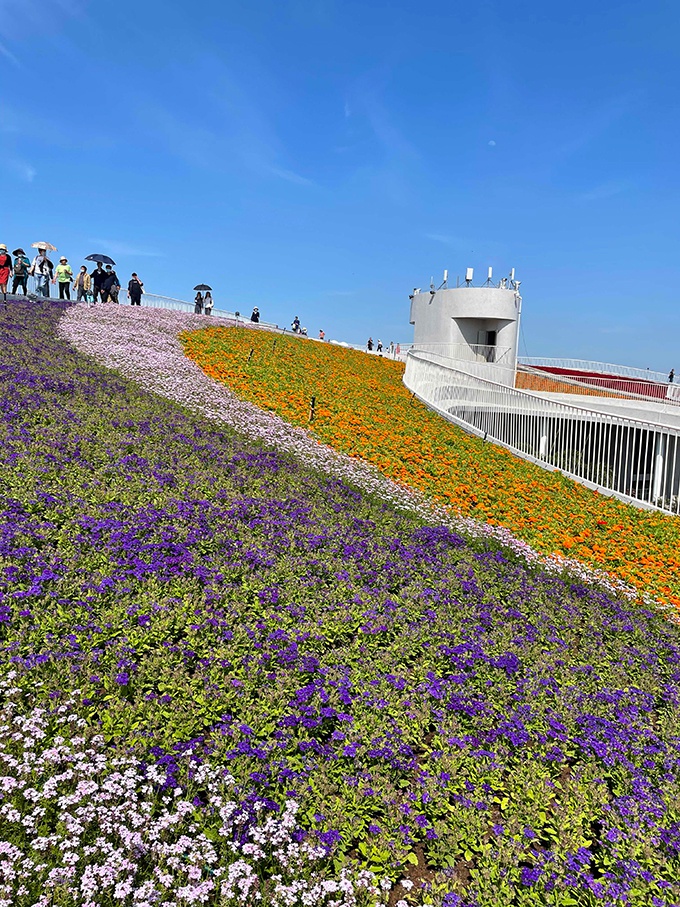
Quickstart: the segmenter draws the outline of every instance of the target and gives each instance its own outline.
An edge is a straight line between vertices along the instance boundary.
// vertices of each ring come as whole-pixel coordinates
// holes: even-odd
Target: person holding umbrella
[[[106,272],[101,261],[98,261],[96,267],[90,274],[93,297],[94,304],[96,303],[100,297],[103,303],[105,299],[104,283],[106,279]]]
[[[15,257],[13,269],[13,273],[12,294],[17,294],[18,286],[23,286],[23,295],[27,295],[27,282],[30,265],[30,261],[21,247],[12,251]]]
[[[208,284],[199,284],[194,287],[194,289],[197,293],[195,300],[195,305],[194,314],[202,314],[205,303],[202,293],[206,291],[206,299],[207,299],[212,289]],[[208,311],[206,314],[210,314]]]
[[[113,259],[101,253],[96,253],[86,256],[85,260],[96,262],[97,266],[91,273],[91,284],[94,304],[100,297],[102,302],[106,301],[107,294],[104,288],[104,284],[107,278],[107,274],[103,267],[104,264],[115,265]]]
[[[49,282],[52,278],[53,274],[53,264],[47,256],[47,248],[56,251],[55,247],[45,243],[35,243],[31,245],[37,248],[38,252],[33,261],[28,273],[36,278],[36,292],[44,297],[49,298],[50,294],[49,289]]]

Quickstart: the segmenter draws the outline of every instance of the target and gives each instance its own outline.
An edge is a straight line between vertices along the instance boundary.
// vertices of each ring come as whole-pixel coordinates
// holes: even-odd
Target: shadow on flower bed
[[[253,446],[91,363],[55,337],[59,305],[44,303],[39,311],[16,306],[1,318],[2,524],[0,528],[0,616],[4,667],[16,671],[5,721],[39,723],[38,751],[64,746],[63,758],[32,760],[31,795],[21,780],[24,741],[0,741],[4,854],[28,856],[27,826],[49,841],[30,879],[14,878],[3,863],[0,892],[12,904],[34,904],[41,889],[93,890],[91,904],[114,896],[109,875],[87,870],[100,860],[86,829],[64,837],[58,810],[34,811],[72,778],[50,781],[53,765],[77,762],[88,745],[100,761],[102,785],[119,753],[137,798],[121,822],[145,811],[154,820],[181,800],[181,834],[158,846],[142,834],[135,841],[136,886],[154,886],[162,903],[231,903],[239,871],[272,903],[379,901],[383,897],[368,876],[357,876],[356,863],[393,882],[392,902],[496,905],[593,903],[671,905],[680,897],[680,829],[678,809],[680,630],[658,616],[570,581],[532,571],[512,556],[419,521],[285,456]],[[260,813],[289,823],[273,862],[257,857],[257,841],[218,821],[225,799],[230,797],[246,817]],[[271,888],[285,865],[287,844],[313,848],[314,868],[301,864],[278,895]],[[340,889],[312,887],[340,877],[343,865],[351,870]],[[218,862],[193,859],[214,845]],[[138,903],[131,888],[117,902]],[[87,743],[96,732],[109,744]]]

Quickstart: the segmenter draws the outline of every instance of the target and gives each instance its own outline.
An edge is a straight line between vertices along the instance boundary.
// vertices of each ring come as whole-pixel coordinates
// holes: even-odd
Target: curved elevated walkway
[[[590,487],[640,507],[678,514],[680,510],[680,411],[673,401],[662,402],[655,392],[648,397],[617,385],[611,388],[579,381],[572,376],[546,374],[546,370],[530,368],[549,381],[550,390],[525,390],[482,377],[480,367],[460,360],[448,359],[430,351],[411,349],[407,355],[404,383],[423,402],[449,420],[478,435],[506,447],[518,455],[551,470],[557,470]],[[613,379],[623,378],[638,389],[644,382],[639,374],[619,375],[590,369],[589,380],[596,374]],[[658,373],[651,374],[649,384],[659,386]]]

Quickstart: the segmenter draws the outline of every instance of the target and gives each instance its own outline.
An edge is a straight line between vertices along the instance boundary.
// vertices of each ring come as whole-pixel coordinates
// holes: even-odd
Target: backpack
[[[14,263],[13,272],[15,276],[23,276],[26,268],[25,262],[21,258],[17,257]]]

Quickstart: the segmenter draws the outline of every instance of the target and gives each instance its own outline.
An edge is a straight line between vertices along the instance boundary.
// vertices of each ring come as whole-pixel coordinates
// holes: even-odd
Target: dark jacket
[[[102,269],[95,268],[91,273],[93,287],[99,289],[103,286],[107,276],[107,272],[102,268]]]
[[[142,282],[137,279],[133,278],[128,282],[128,292],[131,298],[141,298],[143,291],[143,286]]]
[[[111,271],[106,273],[106,277],[103,283],[103,288],[108,291],[114,286],[121,287],[119,280],[115,271]]]

